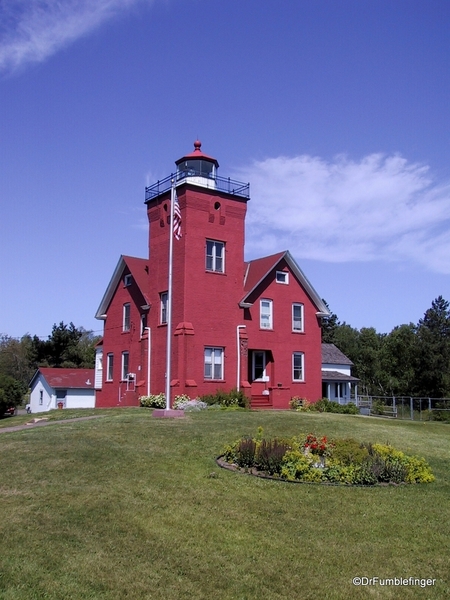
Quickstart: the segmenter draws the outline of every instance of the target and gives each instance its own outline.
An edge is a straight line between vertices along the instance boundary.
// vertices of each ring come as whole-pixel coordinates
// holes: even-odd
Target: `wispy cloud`
[[[3,0],[0,5],[0,72],[11,72],[29,63],[43,61],[63,47],[80,37],[90,32],[121,11],[143,0]]]
[[[308,155],[272,158],[254,163],[238,173],[239,179],[251,182],[252,197],[247,218],[247,249],[252,256],[288,248],[298,257],[334,262],[384,260],[406,260],[421,264],[436,272],[450,274],[450,183],[436,181],[428,166],[412,163],[398,155],[371,154],[358,161],[339,156],[330,161]]]

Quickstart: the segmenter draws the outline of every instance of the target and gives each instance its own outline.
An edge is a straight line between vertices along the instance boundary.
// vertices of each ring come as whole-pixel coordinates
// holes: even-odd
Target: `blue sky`
[[[289,0],[282,2],[245,0],[3,0],[0,9],[0,253],[1,264],[0,332],[19,337],[27,332],[45,337],[60,320],[100,331],[102,324],[93,317],[121,253],[145,257],[147,250],[147,225],[144,201],[144,187],[172,172],[175,160],[191,150],[198,136],[203,150],[220,161],[219,174],[251,182],[251,193],[247,221],[246,259],[289,249],[315,287],[342,321],[386,333],[401,323],[417,322],[439,294],[450,300],[450,71],[449,0]]]

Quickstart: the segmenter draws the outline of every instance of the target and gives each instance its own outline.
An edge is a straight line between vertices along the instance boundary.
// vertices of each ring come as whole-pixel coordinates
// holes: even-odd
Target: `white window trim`
[[[217,240],[207,239],[205,246],[205,268],[207,272],[225,273],[225,243]],[[221,258],[222,260],[222,268],[219,270],[217,267],[217,258],[216,245],[220,245],[222,248]],[[212,267],[208,269],[207,262],[208,256],[207,252],[208,246],[207,248],[208,243],[212,243],[213,245],[211,259],[212,257]]]
[[[252,381],[267,382],[269,381],[269,377],[267,373],[267,355],[266,351],[252,351]],[[257,354],[261,354],[263,357],[263,374],[260,378],[256,378],[255,373],[256,367],[255,363],[255,359]]]
[[[305,380],[304,356],[304,352],[293,352],[292,359],[292,378],[293,382],[304,382]],[[295,378],[295,357],[300,355],[301,359],[301,378]]]
[[[113,381],[114,367],[114,354],[112,353],[108,353],[107,356],[107,362],[106,377],[106,381]]]
[[[304,305],[301,303],[293,303],[292,306],[292,331],[298,333],[303,333],[304,331]],[[300,307],[301,313],[301,328],[295,328],[294,310],[295,307]]]
[[[129,332],[131,328],[131,304],[126,302],[123,306],[123,327],[122,331],[125,332]]]
[[[289,272],[285,271],[276,271],[276,279],[275,277],[276,283],[287,285],[289,284]],[[279,275],[282,280],[280,280],[278,279]]]
[[[132,275],[130,274],[126,274],[124,277],[124,287],[127,287],[131,285],[132,283]]]
[[[121,379],[122,381],[126,381],[128,377],[129,369],[129,352],[125,350],[122,354],[121,375]],[[125,371],[125,356],[127,356],[127,368],[125,373]]]
[[[210,347],[208,346],[204,348],[204,379],[210,381],[214,381],[224,380],[224,347]],[[220,364],[220,378],[214,377],[214,365],[217,365]],[[211,365],[211,377],[207,376],[206,371],[206,364]],[[206,353],[208,350],[211,351],[211,362],[207,361],[207,357]],[[219,359],[220,357],[220,362],[215,362],[216,355]]]
[[[273,301],[270,299],[262,298],[260,301],[260,329],[269,330],[273,330]],[[267,313],[263,313],[263,303],[269,303],[269,309]],[[263,322],[263,314],[268,314],[269,318]]]

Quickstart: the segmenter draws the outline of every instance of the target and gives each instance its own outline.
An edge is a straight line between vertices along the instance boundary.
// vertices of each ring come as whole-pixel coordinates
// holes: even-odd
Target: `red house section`
[[[288,409],[291,396],[302,396],[314,401],[321,397],[321,342],[320,317],[328,313],[326,307],[288,251],[248,262],[244,261],[245,218],[250,185],[219,177],[217,160],[202,153],[200,142],[196,142],[193,152],[176,161],[176,173],[146,189],[146,201],[149,226],[149,259],[121,257],[96,314],[97,318],[105,320],[103,344],[98,347],[96,378],[97,406],[138,405],[140,395],[162,393],[165,388],[167,333],[167,299],[168,285],[171,187],[174,180],[182,224],[182,238],[173,241],[173,289],[171,347],[171,397],[180,394],[196,397],[219,390],[243,389],[250,399],[252,407]]]

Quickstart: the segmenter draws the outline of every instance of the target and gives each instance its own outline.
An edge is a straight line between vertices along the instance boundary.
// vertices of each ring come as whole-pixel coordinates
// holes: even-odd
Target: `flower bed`
[[[219,461],[219,465],[261,476],[274,477],[288,481],[356,485],[398,484],[405,483],[429,483],[435,479],[429,466],[424,459],[407,455],[388,444],[361,443],[351,438],[330,440],[326,436],[318,437],[312,433],[305,435],[284,439],[263,439],[261,427],[256,438],[245,437],[226,447]]]

